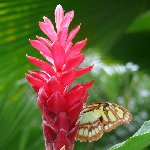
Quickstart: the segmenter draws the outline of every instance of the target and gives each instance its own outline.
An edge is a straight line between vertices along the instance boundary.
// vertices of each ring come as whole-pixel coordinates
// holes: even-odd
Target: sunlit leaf
[[[131,150],[129,149],[135,150],[139,150],[143,149],[148,146],[150,145],[150,121],[146,121],[148,122],[145,122],[139,130],[130,138],[126,140],[126,141],[116,145],[109,149],[112,150]]]

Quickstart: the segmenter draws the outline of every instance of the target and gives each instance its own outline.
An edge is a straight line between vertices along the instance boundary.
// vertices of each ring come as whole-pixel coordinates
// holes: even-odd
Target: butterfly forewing
[[[105,121],[104,123],[104,127],[103,127],[105,132],[108,132],[115,128],[121,124],[126,123],[128,123],[131,119],[132,118],[130,112],[126,109],[123,107],[116,104],[110,103],[109,102],[107,106],[106,106],[104,111],[107,117],[108,121]]]
[[[115,128],[119,125],[124,123],[128,123],[131,119],[132,117],[129,111],[123,107],[119,105],[113,103],[103,102],[99,102],[101,103],[85,104],[83,109],[80,114],[80,116],[78,120],[79,126],[79,128],[76,139],[82,141],[86,141],[88,140],[90,142],[96,140],[98,140],[103,134],[103,132],[108,132]]]

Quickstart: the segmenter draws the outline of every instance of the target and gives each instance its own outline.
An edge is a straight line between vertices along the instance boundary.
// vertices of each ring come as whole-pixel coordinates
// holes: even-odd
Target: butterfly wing
[[[113,103],[103,102],[99,102],[101,103],[85,104],[85,105],[82,111],[78,120],[79,125],[79,129],[77,134],[76,139],[82,141],[86,141],[88,140],[89,142],[98,140],[103,134],[104,132],[108,132],[115,128],[119,125],[124,123],[128,123],[131,119],[132,117],[129,111],[123,107],[119,105]]]
[[[104,109],[105,114],[107,119],[105,120],[104,121],[103,128],[105,132],[108,132],[120,125],[125,123],[129,123],[131,121],[132,117],[131,113],[128,110],[121,106],[113,103],[107,103],[103,105],[106,105]]]

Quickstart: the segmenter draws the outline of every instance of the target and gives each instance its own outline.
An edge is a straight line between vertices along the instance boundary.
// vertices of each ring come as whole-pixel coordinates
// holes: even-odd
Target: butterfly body
[[[78,120],[79,126],[79,128],[76,139],[82,141],[89,141],[89,142],[98,140],[103,134],[104,132],[108,132],[120,125],[120,124],[127,123],[131,120],[132,117],[129,111],[123,107],[116,104],[105,102],[99,102],[101,103],[86,104],[80,114],[80,116]]]

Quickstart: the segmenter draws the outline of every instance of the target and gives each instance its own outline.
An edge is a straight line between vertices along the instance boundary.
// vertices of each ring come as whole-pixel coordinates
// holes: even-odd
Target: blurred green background
[[[36,103],[36,96],[24,78],[24,74],[29,69],[35,69],[35,67],[28,62],[25,56],[27,54],[40,57],[40,56],[36,50],[30,46],[28,39],[35,39],[35,35],[44,36],[38,26],[38,22],[43,20],[42,17],[45,16],[49,17],[54,23],[54,12],[56,5],[60,3],[66,11],[75,10],[75,17],[71,26],[71,28],[75,27],[77,24],[82,23],[81,29],[75,41],[88,37],[88,43],[84,50],[86,57],[83,66],[94,64],[94,68],[91,73],[77,80],[81,83],[94,79],[95,83],[89,92],[89,98],[88,102],[97,101],[108,101],[117,103],[129,109],[133,115],[133,119],[131,123],[127,125],[119,127],[115,130],[109,133],[105,133],[102,138],[95,142],[90,143],[85,143],[75,142],[75,150],[105,150],[115,144],[125,140],[135,133],[146,120],[150,120],[150,35],[150,0],[93,0],[94,1],[88,0],[60,0],[62,1],[54,0],[0,0],[0,150],[44,150],[44,145],[41,122],[41,115]],[[144,148],[149,150],[150,147]]]

